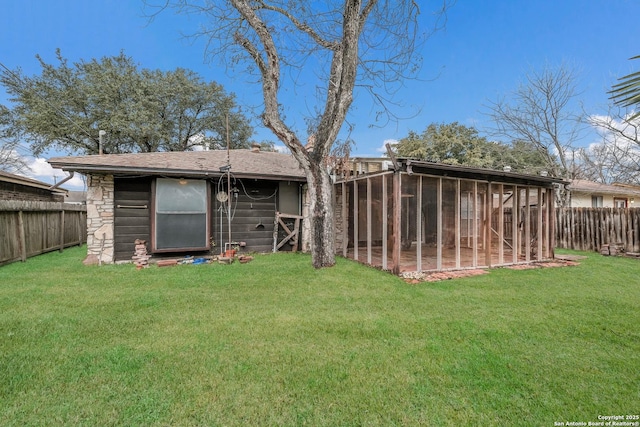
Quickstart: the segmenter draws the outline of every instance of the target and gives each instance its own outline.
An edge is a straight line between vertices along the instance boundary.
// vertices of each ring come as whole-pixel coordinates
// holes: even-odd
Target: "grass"
[[[137,270],[131,265],[83,266],[84,247],[52,253],[0,268],[0,426],[108,425],[112,426],[159,425],[368,425],[547,425],[569,421],[598,421],[598,415],[637,414],[640,409],[640,261],[592,254],[577,267],[517,271],[499,268],[484,276],[410,286],[396,277],[340,258],[335,268],[314,270],[307,255],[293,254],[259,256],[250,264],[183,266]]]

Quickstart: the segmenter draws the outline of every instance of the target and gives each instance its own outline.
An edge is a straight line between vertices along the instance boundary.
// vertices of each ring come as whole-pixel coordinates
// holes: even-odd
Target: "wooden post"
[[[388,248],[387,244],[388,234],[388,207],[387,176],[386,174],[382,176],[382,266],[383,270],[387,270],[388,266],[387,252]]]
[[[633,209],[629,211],[633,213],[633,221],[634,239],[633,252],[636,253],[640,252],[640,209]]]
[[[456,178],[455,212],[455,246],[456,268],[461,268],[461,247],[460,249],[461,240],[461,180]]]
[[[60,220],[59,241],[60,243],[59,252],[63,252],[64,247],[64,243],[65,223],[65,211],[61,209],[60,214]]]
[[[342,204],[341,210],[342,214],[342,246],[343,244],[342,252],[344,257],[347,257],[348,245],[348,212],[347,205],[348,201],[347,192],[347,186],[345,180],[341,184],[341,188],[342,192],[341,196]]]
[[[518,255],[520,242],[519,235],[519,229],[518,225],[519,219],[519,205],[520,201],[519,192],[519,188],[515,185],[513,185],[512,220],[512,262],[517,264],[518,260]]]
[[[437,270],[442,270],[442,259],[443,227],[442,204],[443,199],[442,196],[442,178],[440,177],[437,182],[437,242],[437,255],[436,266]]]
[[[416,260],[417,271],[422,271],[422,209],[422,188],[423,180],[422,176],[418,176],[417,188],[416,207],[416,239],[417,243]]]
[[[354,218],[354,227],[353,234],[354,238],[353,249],[353,259],[358,261],[359,257],[359,202],[358,179],[353,181],[353,198],[354,202],[353,206]]]
[[[549,239],[548,252],[549,250],[549,258],[555,258],[555,193],[553,188],[550,188],[548,194],[547,201],[550,214],[550,219],[548,227],[549,231],[548,233]]]
[[[366,229],[367,237],[367,264],[370,265],[372,264],[372,216],[371,205],[372,201],[371,194],[371,178],[367,177],[366,180],[366,211],[367,231]]]
[[[392,236],[392,271],[395,275],[400,273],[401,237],[401,215],[402,211],[401,206],[401,172],[395,172],[393,176],[393,201],[394,199],[392,218],[393,223]]]
[[[525,192],[525,227],[525,261],[530,261],[531,257],[531,229],[530,206],[530,187],[526,187]]]
[[[478,202],[477,204],[478,196],[477,181],[473,181],[473,190],[472,213],[473,220],[472,229],[473,236],[472,241],[472,266],[477,268],[478,264]]]
[[[537,192],[537,251],[536,255],[539,262],[543,259],[543,241],[544,237],[543,230],[543,211],[542,205],[543,199],[542,194],[542,188],[538,187]]]
[[[20,258],[22,262],[26,262],[27,254],[26,241],[24,223],[23,212],[21,209],[18,213],[18,224],[19,246]]]
[[[499,205],[498,212],[498,243],[499,241],[498,250],[498,264],[504,264],[504,193],[504,185],[499,183],[498,188],[498,201]]]
[[[492,245],[492,231],[491,233],[492,228],[491,219],[493,196],[492,191],[492,187],[491,182],[487,182],[487,188],[485,197],[484,222],[484,228],[483,232],[484,238],[485,260],[485,265],[491,267],[492,263],[491,257]]]

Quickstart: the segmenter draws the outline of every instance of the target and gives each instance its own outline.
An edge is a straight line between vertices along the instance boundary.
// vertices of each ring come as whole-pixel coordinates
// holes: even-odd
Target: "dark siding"
[[[233,196],[232,213],[232,234],[231,238],[233,242],[246,242],[246,246],[240,252],[272,252],[275,213],[278,209],[278,193],[279,183],[275,181],[238,180],[234,187],[238,189],[237,196]],[[151,253],[151,220],[150,222],[152,178],[142,178],[132,179],[116,178],[115,183],[115,261],[130,260],[133,254],[135,238],[147,240],[147,248]],[[211,239],[217,245],[212,249],[212,253],[220,253],[228,239],[228,225],[226,213],[221,214],[220,205],[216,198],[217,182],[212,182],[211,209]],[[146,209],[117,208],[120,206],[147,206]],[[285,245],[280,250],[290,250],[291,246]],[[288,194],[287,197],[294,197],[297,201],[297,194]],[[222,217],[222,237],[220,232]]]
[[[242,248],[240,252],[270,252],[273,248],[273,236],[275,213],[278,208],[278,189],[279,183],[275,181],[242,180],[242,182],[237,182],[235,186],[238,190],[237,196],[233,196],[234,200],[232,207],[232,234],[231,238],[233,242],[246,242],[246,247]],[[220,252],[228,238],[227,230],[228,230],[226,214],[222,213],[222,237],[220,233],[220,204],[215,197],[216,191],[213,191],[212,227],[213,233],[212,238],[216,243],[215,251]],[[290,250],[290,246],[286,245],[281,250]]]
[[[134,249],[134,241],[137,239],[142,239],[147,241],[147,247],[150,252],[151,246],[150,222],[151,202],[151,178],[140,178],[134,179],[116,178],[114,183],[115,189],[114,201],[115,207],[114,225],[115,241],[115,257],[116,261],[125,260],[131,260]],[[130,206],[142,207],[146,205],[146,208],[130,208]]]

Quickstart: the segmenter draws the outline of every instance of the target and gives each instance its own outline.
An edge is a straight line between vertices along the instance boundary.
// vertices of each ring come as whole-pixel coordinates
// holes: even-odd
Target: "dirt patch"
[[[501,267],[516,270],[524,270],[542,268],[567,267],[570,266],[576,266],[580,263],[573,261],[569,261],[557,259],[553,261],[546,261],[538,262],[527,264],[519,264]]]
[[[416,272],[408,272],[401,275],[405,281],[410,284],[417,284],[423,282],[434,282],[459,278],[470,277],[489,273],[489,269],[473,269],[471,270],[464,270],[428,273]],[[562,259],[556,259],[552,261],[545,261],[526,264],[518,264],[501,267],[516,270],[525,270],[543,268],[551,268],[575,266],[579,265],[579,262]]]
[[[588,258],[587,257],[587,256],[580,255],[564,254],[556,254],[555,256],[555,260],[570,261],[577,261]]]
[[[402,276],[407,283],[412,284],[417,284],[423,282],[434,282],[459,278],[470,277],[489,273],[488,270],[480,269],[474,269],[472,270],[464,270],[428,273],[415,272],[409,273],[404,273]]]

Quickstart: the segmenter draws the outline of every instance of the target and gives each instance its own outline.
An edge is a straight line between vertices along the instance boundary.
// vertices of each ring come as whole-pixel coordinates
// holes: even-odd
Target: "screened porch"
[[[488,267],[547,260],[553,258],[554,180],[546,177],[528,176],[503,172],[411,161],[400,164],[399,170],[366,175],[353,176],[336,183],[337,252],[342,255],[396,273],[419,271],[423,272]]]

